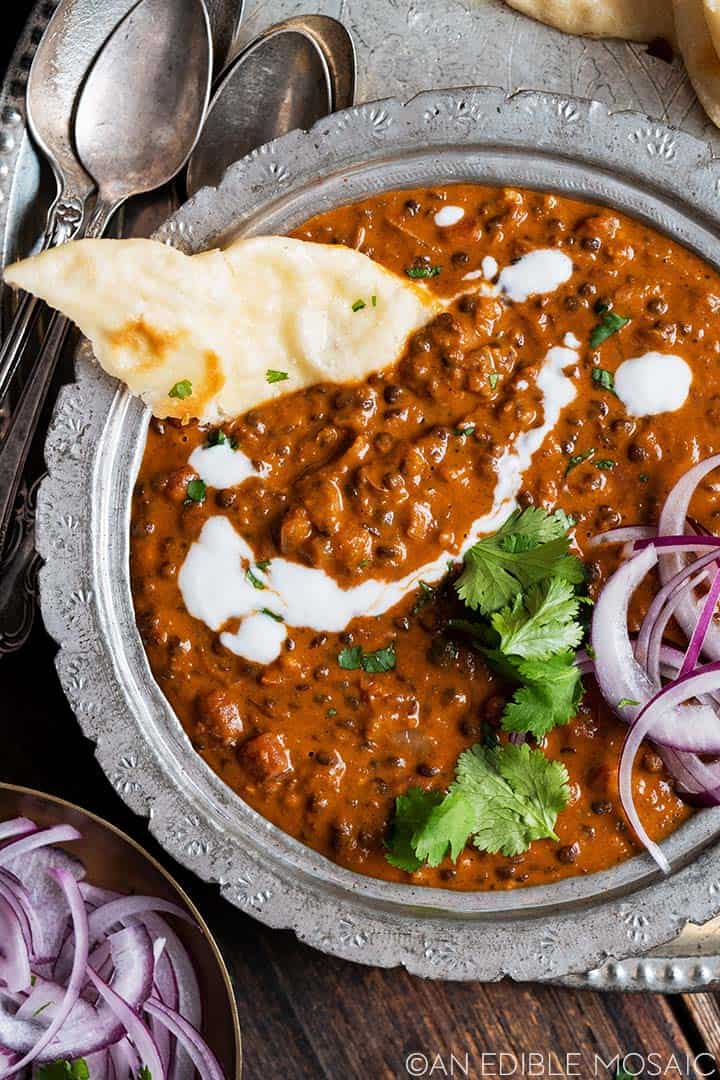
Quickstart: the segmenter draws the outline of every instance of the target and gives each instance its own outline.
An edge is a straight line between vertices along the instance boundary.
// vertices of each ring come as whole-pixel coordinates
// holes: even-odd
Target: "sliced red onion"
[[[200,1076],[205,1080],[224,1080],[224,1074],[217,1059],[196,1029],[183,1018],[180,1014],[169,1009],[156,999],[152,998],[146,1002],[144,1007],[147,1014],[165,1024],[190,1056]]]
[[[668,862],[658,845],[650,839],[639,818],[632,794],[632,767],[638,750],[644,738],[651,734],[668,710],[675,710],[685,702],[697,696],[720,689],[720,661],[703,666],[691,674],[679,678],[658,692],[641,712],[627,735],[620,760],[619,781],[620,796],[626,815],[638,837],[664,872],[668,873],[670,869]]]
[[[43,1060],[43,1052],[52,1042],[67,1020],[80,996],[84,981],[84,971],[87,965],[88,951],[88,925],[86,909],[76,881],[73,875],[65,870],[54,870],[53,872],[66,897],[72,921],[75,944],[75,954],[72,969],[62,1002],[58,1006],[56,1013],[43,1035],[27,1054],[5,1074],[10,1076],[36,1060]],[[58,1055],[51,1055],[50,1060],[54,1060]]]
[[[23,905],[20,901],[17,890],[7,881],[0,876],[0,895],[12,909],[20,926],[28,956],[31,960],[34,953],[34,945],[32,925]],[[2,939],[0,935],[0,950],[2,947]]]
[[[21,836],[37,831],[37,826],[29,819],[22,817],[0,823],[0,843]]]
[[[672,489],[666,500],[660,515],[658,533],[662,536],[682,533],[684,528],[691,499],[698,485],[708,473],[720,466],[720,453],[699,463],[689,470]],[[689,640],[700,615],[700,603],[695,596],[687,595],[676,608],[675,617]],[[659,568],[661,580],[663,585],[682,569],[684,562],[681,552],[671,551],[661,557]],[[704,654],[714,660],[720,659],[720,629],[713,624],[709,628],[704,644]]]
[[[109,1048],[109,1052],[117,1080],[129,1080],[136,1077],[140,1068],[143,1063],[139,1061],[137,1053],[126,1037]]]
[[[710,534],[703,535],[659,535],[637,541],[634,545],[634,550],[638,552],[651,545],[660,550],[666,550],[681,553],[691,553],[720,548],[720,538]]]
[[[720,568],[715,573],[709,590],[705,598],[700,618],[693,631],[679,674],[680,678],[690,673],[696,665],[702,651],[705,640],[714,616],[720,594]]]
[[[650,526],[631,526],[616,528],[597,534],[590,540],[587,547],[592,548],[614,544],[634,544],[638,541],[651,538],[657,535],[657,528]]]
[[[684,587],[688,587],[688,583],[692,576],[697,574],[699,581],[707,575],[698,573],[716,561],[716,556],[714,551],[705,554],[693,563],[685,566],[664,585],[654,597],[641,626],[636,645],[636,658],[641,665],[647,666],[648,650],[651,633],[665,605]]]
[[[21,923],[12,905],[0,894],[0,979],[11,993],[27,990],[31,984],[30,954]]]
[[[54,962],[63,940],[69,933],[70,922],[66,898],[51,870],[61,869],[70,873],[76,880],[80,880],[85,872],[83,865],[77,858],[61,848],[43,846],[12,860],[0,873],[12,872],[22,884],[27,892],[31,908],[35,915],[36,954],[34,960],[34,969],[41,974],[52,976]]]
[[[38,831],[15,841],[0,849],[0,866],[7,866],[9,862],[38,848],[80,839],[81,835],[74,827],[67,825],[61,825]]]
[[[105,937],[112,928],[119,925],[126,925],[135,917],[150,912],[165,912],[192,924],[196,925],[187,912],[176,904],[163,899],[146,896],[121,896],[95,909],[89,916],[89,933],[91,946]],[[65,975],[71,957],[71,943],[66,940],[62,948],[55,967],[55,977],[62,979]]]
[[[617,714],[629,723],[633,723],[643,705],[653,698],[659,687],[650,680],[646,670],[637,662],[628,629],[628,609],[632,594],[658,560],[654,546],[649,546],[619,567],[603,588],[595,605],[591,635],[595,658],[595,676],[605,699]],[[651,734],[655,741],[672,748],[702,753],[720,753],[720,718],[712,707],[705,704],[683,705],[654,714],[654,728]],[[620,705],[621,701],[639,702],[639,705]]]
[[[134,1047],[142,1063],[148,1070],[152,1077],[164,1077],[163,1065],[156,1045],[148,1029],[133,1008],[89,967],[87,967],[87,976],[126,1032]]]

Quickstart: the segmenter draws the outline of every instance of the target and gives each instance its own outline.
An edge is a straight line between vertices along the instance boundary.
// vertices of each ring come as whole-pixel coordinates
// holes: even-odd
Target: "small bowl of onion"
[[[191,900],[161,865],[129,837],[104,820],[64,800],[0,782],[0,1079],[50,1080],[241,1080],[241,1040],[238,1014],[229,975],[216,943]]]

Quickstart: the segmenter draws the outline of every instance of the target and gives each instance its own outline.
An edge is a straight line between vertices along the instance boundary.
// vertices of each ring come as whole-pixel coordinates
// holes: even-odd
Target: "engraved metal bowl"
[[[195,920],[196,926],[177,923],[174,928],[189,953],[198,977],[203,1004],[212,1002],[213,1008],[204,1008],[203,1034],[217,1056],[229,1080],[241,1080],[242,1068],[241,1039],[238,1013],[230,977],[218,947],[196,907],[174,878],[140,845],[107,821],[65,800],[20,786],[0,782],[0,821],[20,816],[28,817],[42,827],[50,827],[61,822],[72,825],[82,834],[79,840],[60,845],[84,864],[88,882],[99,887],[121,892],[160,897],[180,905]]]
[[[673,937],[690,920],[698,924],[720,912],[720,849],[713,844],[720,822],[720,810],[701,812],[680,828],[664,846],[676,870],[664,880],[646,854],[602,873],[509,892],[461,893],[380,882],[340,868],[271,825],[233,793],[192,750],[178,720],[152,678],[135,624],[128,572],[130,500],[149,419],[140,404],[95,366],[86,346],[77,357],[77,382],[60,396],[45,448],[49,471],[38,501],[37,543],[45,562],[41,585],[45,625],[61,646],[56,663],[60,678],[85,734],[96,742],[98,759],[117,791],[134,810],[146,816],[159,843],[206,881],[217,882],[227,900],[271,926],[293,928],[301,939],[325,951],[360,962],[389,966],[401,964],[420,975],[457,979],[552,979],[645,951]],[[230,167],[218,189],[204,189],[163,227],[159,238],[190,253],[237,236],[286,231],[316,213],[384,189],[468,181],[546,189],[617,207],[665,232],[718,266],[720,168],[703,142],[634,113],[611,114],[604,105],[533,92],[512,94],[488,88],[423,93],[406,104],[392,99],[357,107],[323,120],[307,133],[295,132]]]

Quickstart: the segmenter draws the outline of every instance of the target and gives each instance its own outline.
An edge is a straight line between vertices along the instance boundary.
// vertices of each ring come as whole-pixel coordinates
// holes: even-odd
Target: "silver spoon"
[[[101,237],[114,211],[128,198],[168,183],[185,164],[197,140],[206,111],[212,72],[212,49],[208,17],[202,0],[141,0],[110,37],[88,75],[77,109],[75,130],[77,151],[85,168],[97,184],[98,196],[95,208],[84,232],[87,237]],[[0,550],[6,534],[23,468],[68,326],[66,319],[55,312],[0,451]]]
[[[277,24],[260,35],[241,51],[222,75],[210,105],[204,129],[188,167],[186,185],[190,197],[203,186],[217,186],[228,166],[259,146],[296,128],[307,129],[329,112],[348,107],[354,100],[356,67],[354,45],[346,29],[335,19],[325,16],[298,16]]]

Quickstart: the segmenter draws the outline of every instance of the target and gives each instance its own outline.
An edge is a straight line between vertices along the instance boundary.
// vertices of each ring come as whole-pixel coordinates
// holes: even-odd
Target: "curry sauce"
[[[457,861],[407,874],[387,864],[384,845],[396,797],[414,786],[442,790],[451,783],[459,753],[495,733],[509,690],[451,623],[463,612],[452,585],[461,564],[454,558],[438,588],[415,587],[399,604],[380,616],[356,618],[341,634],[289,627],[280,658],[264,666],[226,649],[218,634],[187,612],[177,581],[185,557],[209,518],[223,514],[262,562],[279,557],[323,570],[345,589],[372,578],[395,582],[447,552],[458,552],[474,521],[490,510],[505,450],[543,421],[543,400],[536,381],[544,356],[569,336],[578,343],[576,364],[566,372],[577,392],[524,471],[518,504],[563,509],[573,517],[575,549],[586,558],[591,596],[616,566],[618,551],[586,549],[592,535],[617,525],[653,523],[668,489],[690,465],[716,451],[720,401],[720,278],[706,263],[655,231],[614,211],[547,194],[456,184],[446,188],[388,193],[320,215],[295,232],[299,238],[356,247],[391,270],[419,278],[448,302],[444,311],[412,336],[399,360],[357,384],[316,386],[283,395],[222,426],[224,435],[262,469],[237,487],[208,491],[203,500],[188,499],[188,485],[197,477],[187,459],[209,436],[197,424],[152,420],[133,502],[131,568],[137,619],[153,672],[197,750],[227,783],[270,821],[343,866],[379,878],[467,890],[545,883],[610,867],[638,851],[619,804],[616,773],[625,727],[606,707],[588,676],[578,716],[540,742],[545,754],[566,764],[573,794],[556,825],[560,842],[535,841],[526,854],[508,858],[467,848]],[[692,370],[693,382],[683,408],[646,417],[633,417],[597,370],[613,373],[624,359],[652,352],[680,354]],[[542,248],[562,250],[573,262],[572,276],[551,292],[514,305],[480,283],[482,260],[490,255],[500,268]],[[658,756],[649,746],[636,761],[634,782],[637,807],[653,839],[666,837],[690,812],[676,794]],[[337,660],[344,648],[383,649],[394,646],[395,670],[372,673],[342,668]],[[588,344],[599,313],[612,304],[629,322],[595,348]],[[695,517],[715,532],[720,490],[706,482],[691,509]],[[465,211],[451,226],[436,224],[436,212],[449,205]]]

